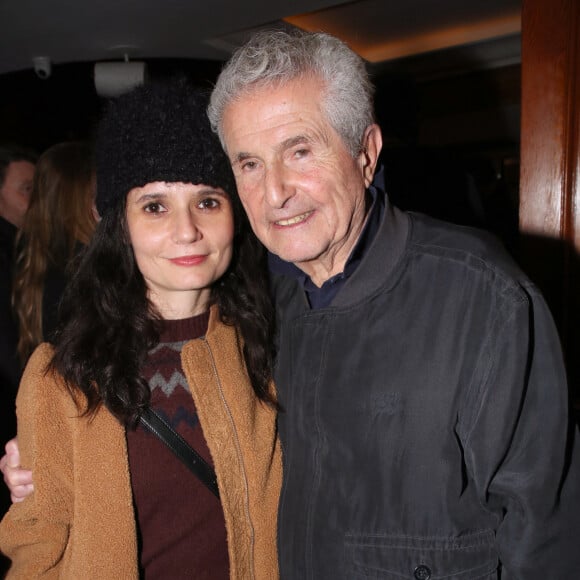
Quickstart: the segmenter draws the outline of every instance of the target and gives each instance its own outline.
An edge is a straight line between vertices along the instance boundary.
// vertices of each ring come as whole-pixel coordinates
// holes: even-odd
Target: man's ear
[[[382,134],[380,128],[377,124],[372,124],[366,128],[363,138],[361,151],[359,155],[359,161],[365,185],[365,187],[369,187],[372,182],[378,160],[379,155],[382,148]]]

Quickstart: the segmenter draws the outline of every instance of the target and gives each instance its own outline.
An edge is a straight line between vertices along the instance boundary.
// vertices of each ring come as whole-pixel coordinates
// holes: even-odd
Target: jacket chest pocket
[[[411,537],[399,535],[374,535],[346,534],[345,545],[346,568],[352,571],[345,576],[352,580],[374,579],[381,580],[493,580],[497,578],[498,560],[495,548],[493,531],[483,531],[462,536],[449,538],[439,537]]]

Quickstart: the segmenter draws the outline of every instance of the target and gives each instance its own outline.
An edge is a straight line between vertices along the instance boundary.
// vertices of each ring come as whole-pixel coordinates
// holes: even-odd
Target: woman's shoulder
[[[40,344],[33,352],[26,365],[23,375],[22,381],[33,377],[44,376],[47,372],[54,353],[54,347],[50,344],[45,342]]]
[[[54,347],[48,343],[42,343],[33,352],[24,370],[18,391],[17,400],[17,405],[21,406],[28,404],[35,406],[42,405],[49,401],[51,407],[60,401],[67,405],[73,402],[65,387],[63,379],[56,371],[51,368],[51,363],[54,353]],[[63,396],[59,397],[60,392]]]

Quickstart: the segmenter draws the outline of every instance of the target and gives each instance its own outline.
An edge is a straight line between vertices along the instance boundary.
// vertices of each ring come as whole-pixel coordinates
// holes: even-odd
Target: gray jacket
[[[559,341],[548,308],[535,287],[488,234],[398,211],[387,204],[382,224],[358,268],[327,309],[311,310],[296,279],[274,276],[280,328],[276,379],[282,408],[279,423],[283,451],[284,481],[279,513],[279,548],[281,575],[283,580],[392,579],[446,580],[503,579],[565,580],[580,575],[580,454],[578,436],[568,422],[568,394]]]

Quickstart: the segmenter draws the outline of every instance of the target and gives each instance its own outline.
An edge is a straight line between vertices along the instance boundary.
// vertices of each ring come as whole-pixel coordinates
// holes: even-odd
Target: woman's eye
[[[165,210],[164,209],[161,203],[157,202],[150,202],[144,206],[144,211],[148,213],[154,213],[152,214],[160,213]]]
[[[199,204],[200,209],[212,209],[216,208],[220,205],[218,200],[213,198],[205,198],[207,199],[203,199]]]

